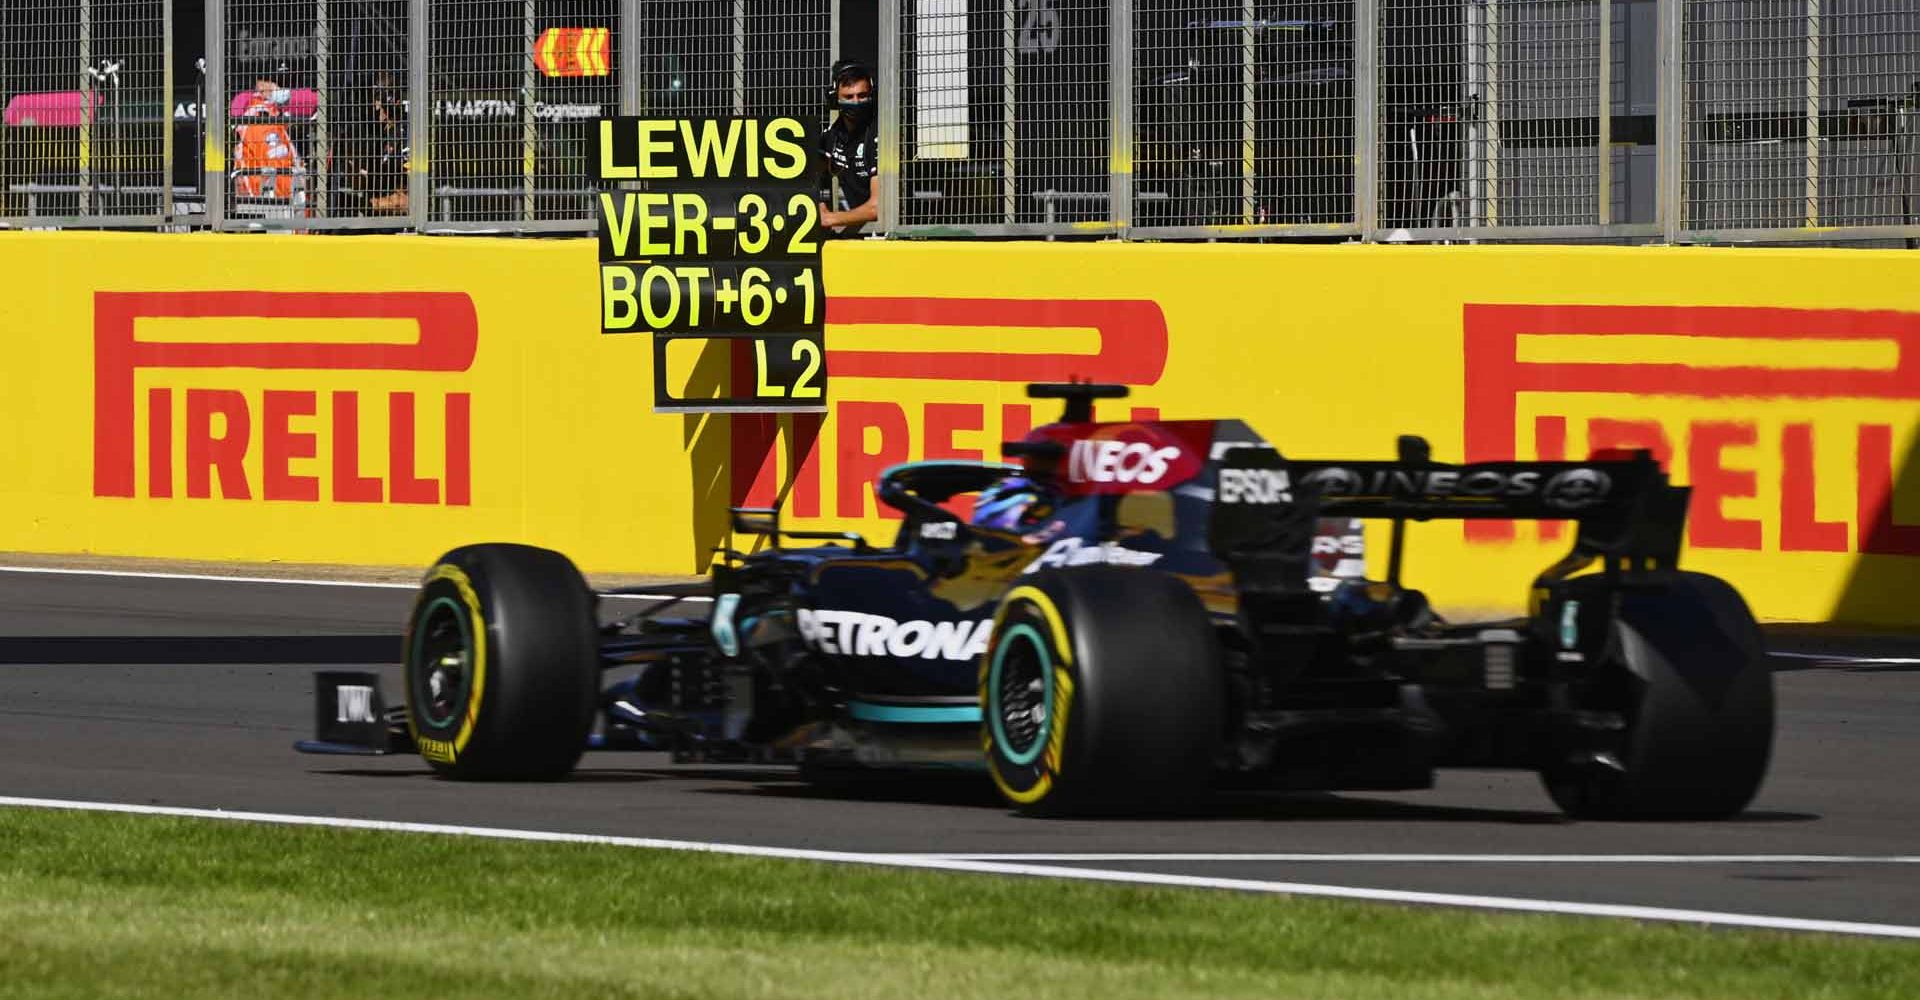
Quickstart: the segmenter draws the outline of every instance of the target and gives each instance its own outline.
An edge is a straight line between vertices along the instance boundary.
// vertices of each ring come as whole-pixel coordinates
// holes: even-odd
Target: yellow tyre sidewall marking
[[[470,616],[470,637],[472,644],[471,681],[467,706],[459,729],[452,742],[452,753],[444,758],[422,754],[430,759],[441,759],[445,763],[453,763],[469,743],[476,728],[485,688],[487,656],[486,651],[486,623],[475,589],[466,573],[458,567],[444,563],[435,566],[423,584],[423,588],[437,581],[446,581],[456,589]],[[408,713],[409,727],[418,745],[425,746],[414,724],[414,711]]]
[[[1037,587],[1026,585],[1014,588],[1005,595],[993,621],[994,635],[1002,634],[1007,612],[1016,602],[1025,601],[1037,609],[1046,623],[1054,647],[1055,699],[1047,747],[1041,759],[1035,784],[1023,790],[1011,787],[991,759],[988,769],[997,787],[1011,801],[1024,805],[1041,801],[1049,794],[1063,762],[1065,737],[1075,687],[1071,675],[1072,649],[1063,619],[1051,597]],[[990,647],[979,664],[983,706],[987,704],[986,682],[994,649]],[[992,754],[991,726],[982,724],[983,749]]]

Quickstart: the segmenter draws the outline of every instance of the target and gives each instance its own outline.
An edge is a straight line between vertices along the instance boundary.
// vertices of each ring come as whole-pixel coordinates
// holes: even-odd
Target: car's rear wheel
[[[552,780],[568,774],[584,750],[592,724],[599,677],[594,597],[576,568],[560,553],[522,545],[486,544],[453,549],[427,573],[410,617],[404,649],[409,727],[421,755],[439,774],[462,779]]]
[[[1007,592],[995,616],[992,641],[981,666],[982,741],[991,773],[1004,798],[1021,813],[1043,815],[1162,811],[1186,804],[1206,789],[1221,738],[1224,701],[1221,661],[1213,625],[1200,601],[1183,582],[1161,573],[1110,567],[1086,567],[1041,573]]]
[[[1773,680],[1758,627],[1741,596],[1726,582],[1703,574],[1675,572],[1655,585],[1619,590],[1606,669],[1616,673],[1597,688],[1608,693],[1597,703],[1574,707],[1617,711],[1625,727],[1612,742],[1612,751],[1552,761],[1543,769],[1542,778],[1553,801],[1572,817],[1598,819],[1719,819],[1740,813],[1758,792],[1768,766],[1774,727]],[[1596,588],[1588,600],[1606,600],[1609,596]]]

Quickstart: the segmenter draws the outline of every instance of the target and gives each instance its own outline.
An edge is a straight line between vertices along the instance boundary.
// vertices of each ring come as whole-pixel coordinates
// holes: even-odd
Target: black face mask
[[[871,98],[860,100],[838,100],[834,103],[840,113],[846,116],[851,122],[862,123],[873,114],[875,107],[875,101]]]

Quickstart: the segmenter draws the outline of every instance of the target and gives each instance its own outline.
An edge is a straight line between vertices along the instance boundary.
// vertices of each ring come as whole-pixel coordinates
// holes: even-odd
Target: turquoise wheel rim
[[[461,605],[449,597],[441,596],[430,601],[420,615],[415,629],[412,656],[421,672],[420,706],[422,721],[434,730],[444,730],[456,724],[470,695],[473,670],[472,658],[473,648],[471,626]],[[455,649],[461,660],[457,688],[451,692],[443,692],[439,700],[447,703],[449,709],[443,714],[435,710],[435,700],[427,684],[427,676],[435,672],[435,664],[427,662],[429,651],[425,647],[436,638],[433,626],[450,617],[457,627],[459,639]],[[449,651],[443,637],[434,647],[435,660]]]
[[[1007,629],[1004,638],[996,646],[990,665],[988,680],[988,721],[995,746],[1008,764],[1018,767],[1030,765],[1040,756],[1050,737],[1054,712],[1054,680],[1051,656],[1040,634],[1030,625],[1021,623]],[[1039,680],[1038,721],[1031,718],[1034,703],[1031,697],[1032,679]],[[1030,649],[1032,653],[1014,656],[1012,666],[1008,666],[1009,654],[1017,645]],[[1030,716],[1024,724],[1018,719],[1022,711]]]

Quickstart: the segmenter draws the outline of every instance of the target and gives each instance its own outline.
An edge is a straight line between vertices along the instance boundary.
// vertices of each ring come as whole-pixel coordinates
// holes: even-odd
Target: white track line
[[[1877,657],[1795,652],[1772,651],[1770,655],[1780,657],[1812,660],[1824,662],[1870,665],[1920,665],[1920,657]]]
[[[944,860],[1087,863],[1150,862],[1242,862],[1388,864],[1559,864],[1576,865],[1615,864],[1683,865],[1756,864],[1920,864],[1920,855],[1809,855],[1787,854],[1714,855],[1628,854],[1436,854],[1400,853],[933,853],[894,856]]]
[[[271,584],[347,588],[414,590],[420,585],[414,583],[288,578],[126,571],[87,569],[0,566],[0,573],[33,574],[227,583],[254,584]],[[615,599],[664,600],[674,599],[674,595],[656,594],[611,594],[602,596]],[[688,601],[709,602],[712,597],[695,595],[681,598]]]
[[[1175,887],[1219,889],[1296,896],[1326,897],[1505,911],[1620,918],[1719,926],[1920,939],[1920,927],[1613,904],[1604,904],[1241,879],[942,858],[905,854],[861,853],[627,837],[310,816],[13,797],[0,797],[1,806],[166,816],[300,826],[466,836],[500,840],[588,844],[928,870],[938,870]]]

